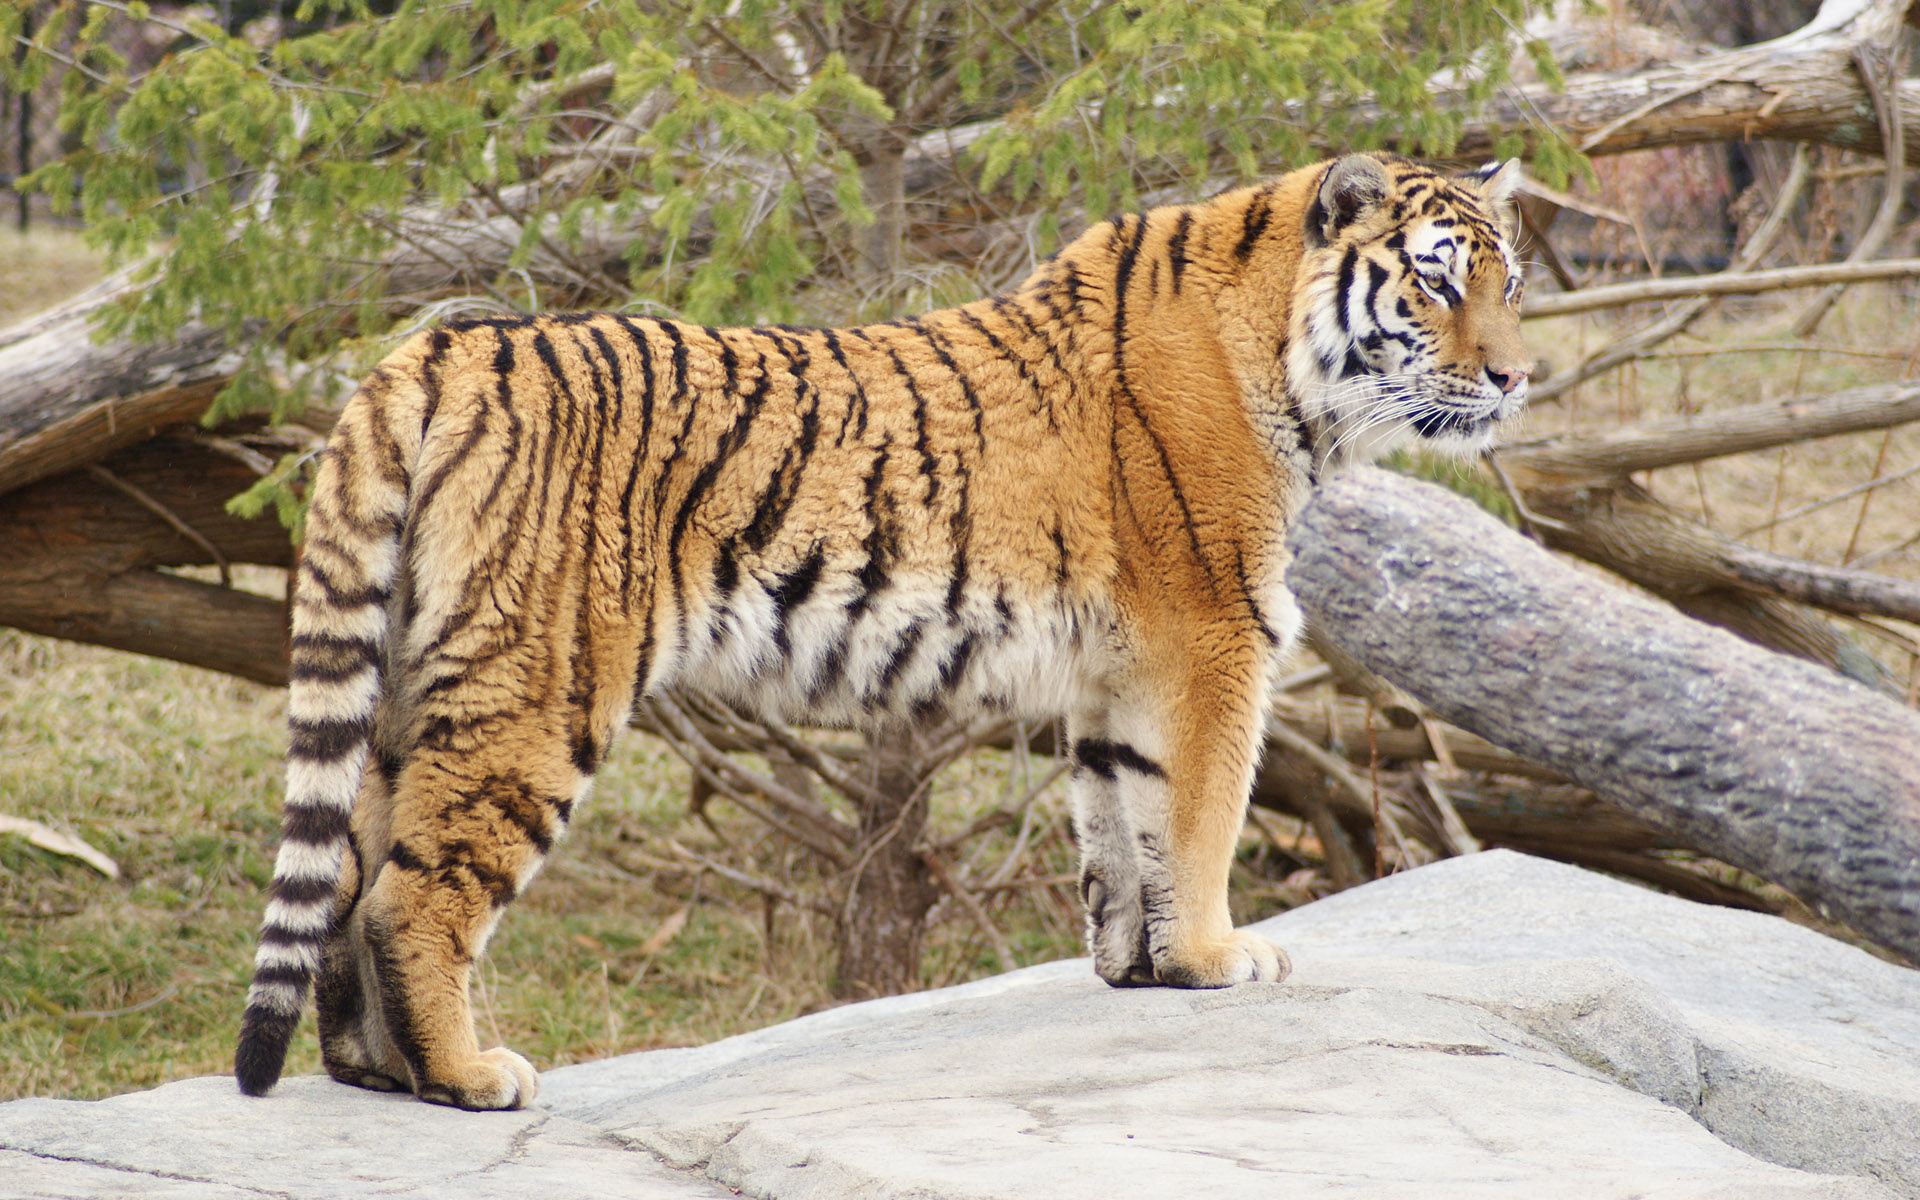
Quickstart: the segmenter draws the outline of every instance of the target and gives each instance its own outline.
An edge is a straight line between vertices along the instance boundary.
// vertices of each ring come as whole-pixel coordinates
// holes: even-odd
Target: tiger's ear
[[[1519,159],[1509,159],[1502,162],[1490,162],[1462,177],[1477,186],[1491,214],[1507,233],[1511,234],[1514,223],[1513,203],[1523,176]]]
[[[1337,159],[1326,171],[1314,202],[1307,213],[1304,232],[1308,246],[1315,248],[1328,244],[1345,228],[1370,213],[1385,200],[1389,189],[1389,180],[1381,163],[1376,159],[1362,155],[1349,155]]]

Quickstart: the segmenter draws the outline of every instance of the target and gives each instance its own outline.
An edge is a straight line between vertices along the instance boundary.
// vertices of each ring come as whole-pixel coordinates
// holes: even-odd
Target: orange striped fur
[[[504,907],[523,890],[575,810],[636,694],[692,688],[786,719],[844,722],[981,709],[1064,719],[1075,767],[1075,814],[1094,968],[1109,982],[1211,987],[1284,976],[1286,956],[1229,922],[1226,885],[1276,663],[1300,622],[1283,582],[1285,527],[1321,472],[1414,434],[1469,451],[1521,403],[1530,364],[1518,336],[1518,271],[1505,234],[1512,167],[1452,178],[1388,156],[1351,156],[1195,204],[1114,218],[1077,238],[1010,295],[859,329],[712,328],[604,313],[458,322],[413,338],[378,366],[342,415],[314,488],[294,602],[287,817],[236,1062],[241,1089],[260,1095],[276,1081],[309,984],[317,979],[324,1063],[336,1079],[475,1109],[520,1107],[536,1093],[534,1070],[510,1049],[479,1049],[468,1005],[468,975]]]

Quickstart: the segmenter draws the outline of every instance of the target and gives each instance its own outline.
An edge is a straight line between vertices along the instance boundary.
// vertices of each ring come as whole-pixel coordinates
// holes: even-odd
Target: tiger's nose
[[[1531,371],[1531,363],[1521,364],[1486,365],[1484,369],[1489,381],[1499,388],[1503,394],[1510,394],[1527,380]]]

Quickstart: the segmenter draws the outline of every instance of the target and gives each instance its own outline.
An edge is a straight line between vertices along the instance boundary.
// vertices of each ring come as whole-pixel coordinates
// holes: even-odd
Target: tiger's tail
[[[369,750],[381,690],[390,628],[390,610],[402,557],[401,538],[426,407],[416,360],[427,346],[443,351],[443,334],[430,334],[402,348],[377,369],[344,411],[316,476],[300,562],[293,581],[288,706],[289,737],[283,828],[235,1057],[235,1076],[243,1094],[262,1096],[278,1081],[326,941],[342,914],[339,893],[350,836],[350,819]]]

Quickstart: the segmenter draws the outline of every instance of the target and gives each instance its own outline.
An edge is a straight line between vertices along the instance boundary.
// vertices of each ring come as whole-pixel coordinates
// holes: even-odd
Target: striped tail
[[[342,915],[337,897],[350,835],[350,818],[368,753],[381,688],[391,601],[399,566],[411,464],[418,446],[420,405],[395,402],[397,393],[419,394],[401,360],[418,345],[402,349],[376,372],[343,414],[315,482],[292,603],[288,713],[290,730],[283,829],[235,1058],[235,1077],[243,1094],[264,1095],[278,1080],[327,938]],[[404,447],[391,436],[400,408],[413,411],[413,435]]]

